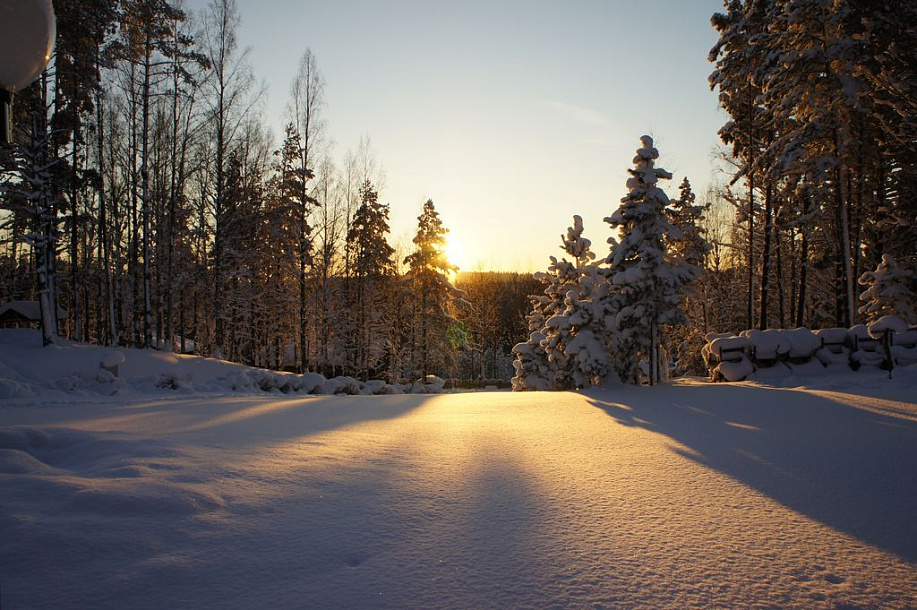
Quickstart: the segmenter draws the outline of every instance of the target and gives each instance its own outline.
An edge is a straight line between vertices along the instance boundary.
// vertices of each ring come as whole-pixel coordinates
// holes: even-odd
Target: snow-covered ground
[[[92,387],[66,388],[52,382],[74,363],[63,353],[83,350],[80,357],[97,368],[101,351],[73,346],[45,350],[45,367],[26,368],[37,355],[20,345],[4,348],[0,330],[0,369],[26,391],[0,402],[0,598],[3,608],[503,608],[517,607],[726,608],[917,608],[917,368],[867,373],[783,380],[784,388],[757,383],[715,384],[687,380],[652,388],[616,387],[579,393],[482,393],[382,396],[312,396],[220,390],[222,362],[182,363],[180,374],[200,366],[197,392],[128,381],[113,396]]]

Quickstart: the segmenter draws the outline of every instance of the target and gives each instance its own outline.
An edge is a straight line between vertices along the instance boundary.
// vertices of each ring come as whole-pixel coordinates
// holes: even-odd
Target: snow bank
[[[416,393],[430,394],[444,392],[445,380],[432,375],[413,384],[389,384],[380,380],[371,380],[364,383],[350,377],[325,378],[317,373],[296,374],[256,368],[214,359],[149,349],[105,348],[61,340],[57,345],[42,347],[39,333],[31,329],[0,329],[0,399],[61,396],[124,396],[153,394],[250,393],[365,395]]]

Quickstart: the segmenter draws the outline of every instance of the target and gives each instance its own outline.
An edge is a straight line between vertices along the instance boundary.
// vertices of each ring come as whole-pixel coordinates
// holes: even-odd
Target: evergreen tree
[[[449,308],[460,296],[446,275],[459,269],[447,260],[444,249],[448,230],[444,227],[431,199],[427,200],[419,217],[417,233],[413,240],[416,250],[403,260],[410,268],[406,279],[410,284],[414,295],[413,328],[415,336],[412,346],[412,365],[420,370],[422,380],[434,369],[443,370],[443,357],[448,352],[447,335],[450,325],[456,321]]]
[[[354,286],[351,309],[356,318],[351,328],[351,349],[353,353],[353,368],[356,374],[365,379],[378,371],[386,352],[387,324],[384,308],[389,283],[395,274],[394,249],[386,242],[389,231],[389,206],[378,201],[378,194],[370,181],[366,180],[360,189],[361,203],[354,213],[347,236],[347,243]]]
[[[43,93],[35,100],[29,100],[40,105],[32,110],[32,124],[28,144],[14,146],[9,158],[3,159],[5,168],[0,174],[0,200],[4,208],[25,219],[28,230],[24,238],[34,252],[43,345],[47,346],[55,343],[58,336],[58,314],[56,276],[56,247],[59,221],[58,208],[53,185],[61,169],[62,161],[51,154],[51,138],[43,109],[46,104],[44,82],[40,88],[34,86],[29,89],[33,94],[39,90]]]
[[[542,344],[545,339],[545,320],[544,309],[549,300],[548,296],[542,294],[529,296],[532,309],[526,316],[529,334],[527,341],[516,344],[512,350],[515,357],[513,364],[515,374],[512,380],[512,387],[514,391],[534,390],[548,390],[554,388],[554,375],[549,365],[547,355]],[[536,274],[536,278],[541,280],[544,274]]]
[[[562,248],[573,260],[552,258],[547,273],[534,274],[545,286],[543,294],[531,297],[533,309],[529,315],[530,333],[529,340],[514,347],[516,374],[513,381],[513,389],[573,389],[587,387],[598,382],[607,373],[607,360],[604,350],[604,321],[596,312],[596,298],[601,282],[590,241],[583,236],[582,218],[574,215],[574,223],[561,238]]]
[[[917,273],[913,270],[899,265],[891,255],[885,254],[875,271],[864,273],[858,280],[860,285],[866,287],[859,297],[864,303],[859,309],[859,313],[865,315],[868,322],[872,322],[886,315],[897,315],[910,325],[917,324]]]
[[[663,357],[660,352],[663,326],[684,323],[686,318],[681,310],[681,297],[684,287],[693,275],[692,268],[682,260],[666,252],[664,238],[677,236],[677,230],[668,222],[665,212],[670,200],[657,184],[659,179],[670,179],[672,174],[654,165],[658,154],[651,137],[644,135],[634,160],[635,168],[628,170],[631,176],[627,181],[628,195],[621,200],[621,206],[606,220],[612,228],[622,231],[621,243],[615,243],[606,261],[609,266],[606,272],[612,285],[608,297],[614,305],[609,309],[616,311],[615,330],[621,334],[614,358],[622,380],[634,383],[640,382],[640,360],[648,362],[648,380],[651,385],[660,381]]]
[[[668,337],[667,351],[675,357],[676,371],[702,375],[705,369],[700,353],[707,328],[704,272],[703,268],[711,247],[705,236],[704,222],[707,206],[698,204],[687,176],[679,187],[679,195],[666,209],[666,215],[675,231],[666,236],[665,242],[667,250],[673,257],[683,260],[693,271],[696,281],[684,292],[682,308],[687,317],[687,324],[673,328]]]

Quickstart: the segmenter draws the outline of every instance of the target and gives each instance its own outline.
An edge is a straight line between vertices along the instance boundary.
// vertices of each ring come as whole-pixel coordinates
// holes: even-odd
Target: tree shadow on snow
[[[898,555],[912,562],[917,562],[917,523],[912,514],[917,501],[917,423],[913,419],[870,411],[845,404],[840,395],[822,396],[797,390],[721,384],[594,390],[586,393],[593,405],[603,410],[622,425],[640,427],[662,434],[689,449],[673,448],[675,452],[722,473],[765,494],[789,508],[862,541]]]
[[[306,397],[268,396],[264,397],[252,396],[182,399],[174,401],[151,401],[105,407],[53,422],[54,427],[72,427],[134,433],[146,436],[149,432],[183,443],[243,448],[307,437],[364,422],[393,419],[409,414],[434,396],[428,395],[396,395],[392,396],[312,396]],[[76,414],[72,411],[67,411],[68,417]]]

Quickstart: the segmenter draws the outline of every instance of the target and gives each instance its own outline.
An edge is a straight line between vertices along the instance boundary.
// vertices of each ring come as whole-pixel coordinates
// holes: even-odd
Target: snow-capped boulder
[[[324,387],[324,394],[337,394],[358,395],[361,391],[361,384],[353,378],[348,376],[339,376],[326,380]]]
[[[321,374],[311,372],[307,372],[300,375],[301,385],[300,389],[303,392],[311,394],[322,394],[324,389],[325,379]]]

